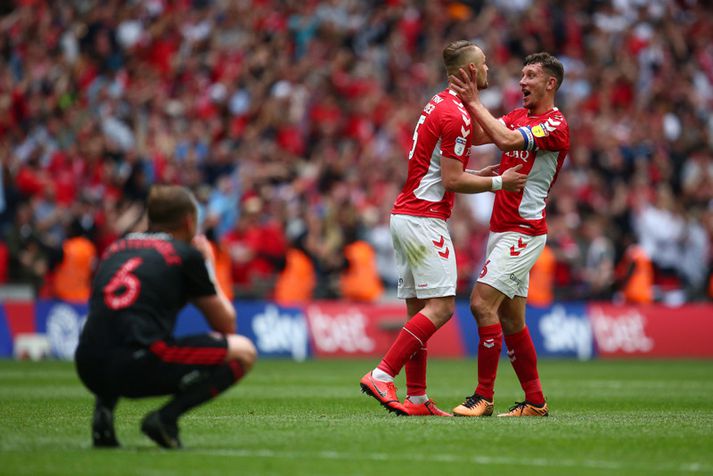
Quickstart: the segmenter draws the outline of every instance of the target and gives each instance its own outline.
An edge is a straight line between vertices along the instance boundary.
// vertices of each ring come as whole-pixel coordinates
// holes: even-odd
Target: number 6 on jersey
[[[125,262],[117,271],[103,290],[105,304],[112,310],[118,310],[126,308],[135,302],[141,290],[141,284],[138,278],[132,272],[138,268],[142,263],[143,259],[139,257],[134,257]],[[121,289],[122,293],[114,294]]]

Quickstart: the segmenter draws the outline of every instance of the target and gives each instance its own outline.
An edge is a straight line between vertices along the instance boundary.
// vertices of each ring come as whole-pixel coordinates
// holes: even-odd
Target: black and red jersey
[[[89,314],[80,339],[80,345],[92,347],[145,347],[157,341],[171,338],[178,313],[190,299],[216,294],[216,286],[200,252],[192,246],[164,233],[133,233],[113,243],[105,252],[99,265],[93,284],[89,304]]]

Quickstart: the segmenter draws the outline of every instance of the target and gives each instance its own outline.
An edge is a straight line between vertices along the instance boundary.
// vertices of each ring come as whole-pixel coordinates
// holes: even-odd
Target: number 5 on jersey
[[[141,284],[138,278],[132,272],[136,270],[142,263],[143,259],[139,257],[134,257],[125,262],[116,272],[107,285],[103,288],[104,300],[105,304],[112,310],[118,310],[126,308],[135,302],[141,290]]]
[[[418,135],[418,130],[420,126],[420,125],[424,123],[426,119],[426,115],[421,115],[418,121],[414,131],[412,139],[413,143],[411,151],[410,150],[408,159],[411,160],[412,157],[415,151],[417,145]]]

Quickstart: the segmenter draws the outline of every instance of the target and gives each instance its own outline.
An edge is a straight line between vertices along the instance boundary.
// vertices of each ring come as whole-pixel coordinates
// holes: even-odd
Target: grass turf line
[[[547,419],[475,419],[407,418],[390,415],[374,400],[360,394],[358,380],[376,361],[310,361],[303,363],[263,359],[243,382],[215,401],[187,415],[180,424],[186,451],[170,452],[158,449],[138,431],[141,417],[164,400],[121,401],[117,413],[117,432],[123,448],[119,450],[91,450],[89,424],[92,400],[77,379],[71,364],[59,362],[40,363],[0,361],[0,475],[65,474],[69,475],[116,474],[313,474],[502,474],[654,474],[713,474],[713,385],[711,361],[540,361],[540,372],[553,416]],[[436,360],[429,363],[429,394],[443,409],[451,409],[473,390],[474,360]],[[505,411],[513,401],[523,398],[510,364],[503,360],[496,388],[496,412]],[[403,375],[396,379],[404,395]]]

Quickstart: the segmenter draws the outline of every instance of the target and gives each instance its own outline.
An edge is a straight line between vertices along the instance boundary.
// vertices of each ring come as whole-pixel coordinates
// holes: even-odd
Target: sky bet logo
[[[308,333],[307,324],[303,314],[297,314],[283,313],[276,305],[267,305],[263,312],[256,314],[252,321],[252,329],[256,337],[256,343],[260,352],[269,353],[289,353],[296,361],[304,361],[308,354]]]

